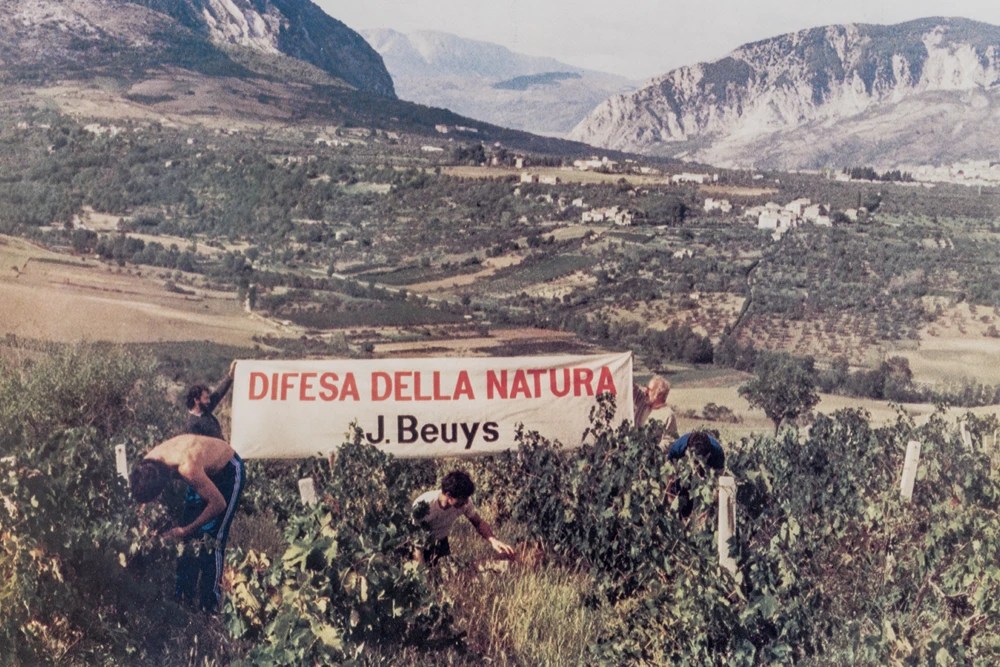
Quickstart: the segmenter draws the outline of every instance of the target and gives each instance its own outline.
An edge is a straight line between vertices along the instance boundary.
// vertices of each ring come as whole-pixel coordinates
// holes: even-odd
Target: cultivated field
[[[281,335],[283,329],[274,323],[245,313],[233,294],[198,288],[186,289],[191,295],[167,291],[165,278],[170,272],[148,268],[119,269],[96,261],[59,254],[38,248],[18,239],[0,236],[0,310],[5,314],[0,323],[0,335],[13,334],[19,337],[67,342],[83,340],[125,343],[197,340],[210,340],[216,343],[251,346],[255,336]]]
[[[216,292],[196,286],[184,285],[185,294],[167,290],[172,272],[149,268],[120,268],[93,260],[51,252],[19,239],[0,236],[0,335],[67,342],[80,340],[128,343],[193,340],[251,347],[259,336],[299,338],[306,330],[246,312],[231,293]],[[923,330],[919,341],[903,341],[896,349],[872,348],[868,356],[902,355],[910,361],[917,383],[949,384],[972,379],[989,384],[1000,383],[1000,367],[993,362],[1000,354],[1000,339],[987,334],[996,317],[993,310],[961,304],[946,310]],[[381,357],[518,355],[601,352],[569,333],[532,328],[493,329],[485,336],[470,325],[445,325],[429,328],[383,327],[376,329],[345,328],[342,333],[352,340],[372,340],[374,354]],[[706,426],[719,429],[725,441],[734,442],[750,433],[771,431],[773,425],[760,411],[752,410],[736,391],[747,376],[733,371],[703,379],[678,367],[670,400],[682,431]],[[658,329],[678,320],[702,329],[691,313],[665,301],[655,301],[614,312],[615,319],[640,319]],[[498,268],[516,263],[513,255],[485,260],[483,271],[407,288],[437,294],[478,281],[489,281]],[[896,418],[896,408],[884,402],[824,394],[817,411],[829,413],[842,408],[860,407],[870,412],[875,422],[886,423]],[[700,298],[723,322],[731,320],[742,301],[734,295],[704,294]],[[572,273],[541,285],[533,292],[550,296],[585,280],[584,274]],[[704,407],[711,402],[729,409],[740,420],[736,423],[703,420]],[[905,411],[919,420],[933,413],[933,405],[905,405]],[[972,412],[991,412],[990,407]],[[953,410],[950,417],[966,411]],[[719,331],[704,331],[715,337]]]

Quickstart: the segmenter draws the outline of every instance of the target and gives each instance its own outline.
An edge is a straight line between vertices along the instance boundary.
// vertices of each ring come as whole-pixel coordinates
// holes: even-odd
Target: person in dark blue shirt
[[[692,451],[697,460],[715,471],[722,471],[725,465],[725,455],[722,446],[715,437],[704,431],[697,431],[684,434],[674,441],[668,450],[668,460],[675,461],[685,456],[688,450]],[[694,504],[690,497],[689,489],[676,480],[670,484],[670,494],[678,498],[678,513],[683,518],[687,518],[692,513]]]
[[[668,460],[676,460],[682,458],[689,448],[712,469],[723,470],[725,463],[725,457],[723,448],[717,439],[708,433],[703,431],[685,433],[673,442],[668,451]]]

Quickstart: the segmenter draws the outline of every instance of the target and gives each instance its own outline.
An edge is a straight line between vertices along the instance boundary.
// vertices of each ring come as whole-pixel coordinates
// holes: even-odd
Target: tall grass
[[[606,610],[587,607],[582,600],[588,587],[588,577],[556,566],[545,566],[534,571],[515,566],[512,571],[461,577],[449,586],[459,614],[469,622],[468,630],[470,643],[495,660],[497,665],[573,665],[586,664],[585,648],[595,639]]]

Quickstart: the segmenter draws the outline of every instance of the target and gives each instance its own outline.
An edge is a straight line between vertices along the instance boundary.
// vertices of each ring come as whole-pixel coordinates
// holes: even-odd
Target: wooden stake
[[[971,435],[969,434],[966,422],[962,421],[960,425],[960,431],[963,442],[966,448],[972,449],[972,442]]]
[[[302,502],[307,505],[314,505],[318,502],[318,498],[313,478],[309,477],[299,479],[298,485]]]
[[[729,540],[735,533],[735,498],[736,488],[735,479],[731,476],[724,476],[719,478],[718,528],[717,533],[719,561],[719,565],[735,575],[736,569],[736,561],[729,553]]]
[[[115,451],[116,469],[117,473],[125,479],[127,484],[129,480],[129,474],[126,447],[123,443],[115,446]]]
[[[917,441],[911,440],[908,444],[905,457],[901,480],[901,495],[904,500],[909,501],[912,499],[914,485],[919,463],[921,444]]]

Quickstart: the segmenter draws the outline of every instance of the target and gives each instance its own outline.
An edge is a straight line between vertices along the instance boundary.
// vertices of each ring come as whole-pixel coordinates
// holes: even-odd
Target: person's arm
[[[179,526],[172,529],[164,535],[169,539],[181,539],[192,535],[203,525],[213,518],[223,513],[226,508],[226,502],[221,493],[208,477],[203,468],[196,468],[190,471],[181,466],[177,471],[183,479],[188,482],[206,503],[205,509],[187,526]]]
[[[469,520],[483,539],[487,540],[493,549],[499,554],[510,557],[514,555],[514,549],[510,546],[496,537],[488,523],[479,516],[478,513],[473,512],[466,515]]]
[[[633,425],[637,428],[642,426],[645,419],[644,410],[647,400],[647,396],[644,388],[640,388],[638,385],[633,384],[633,406],[634,414]]]
[[[229,391],[233,383],[236,361],[234,360],[230,366],[226,376],[223,381],[210,396],[208,410],[209,412],[213,411]]]

